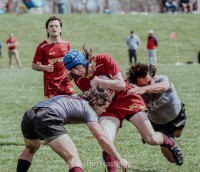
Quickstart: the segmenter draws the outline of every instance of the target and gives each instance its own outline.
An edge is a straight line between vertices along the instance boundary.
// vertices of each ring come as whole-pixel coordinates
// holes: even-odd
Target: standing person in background
[[[191,1],[189,0],[180,0],[180,5],[182,8],[185,14],[186,13],[190,13],[188,12],[192,13],[193,11],[193,5]]]
[[[5,8],[6,8],[6,12],[9,13],[12,11],[11,8],[12,4],[12,0],[7,0]]]
[[[133,124],[137,129],[141,136],[148,144],[153,145],[160,145],[169,149],[173,156],[177,164],[182,164],[182,155],[175,142],[167,137],[164,133],[160,132],[155,132],[145,112],[146,109],[145,104],[142,98],[139,94],[128,94],[128,92],[133,86],[128,84],[126,80],[123,79],[119,66],[112,56],[106,54],[102,54],[92,55],[92,49],[84,47],[83,53],[79,51],[75,50],[71,50],[65,55],[64,62],[65,66],[69,71],[70,79],[74,79],[74,81],[78,88],[83,92],[95,87],[100,86],[110,89],[114,90],[115,94],[113,99],[111,103],[104,113],[102,113],[99,119],[99,122],[104,131],[111,141],[114,141],[120,127],[122,127],[123,120],[127,120]],[[105,151],[102,153],[108,172],[118,172],[115,159]]]
[[[197,60],[200,65],[200,51],[199,51],[197,56]]]
[[[22,66],[19,54],[17,47],[18,46],[18,42],[16,38],[15,38],[13,33],[10,33],[9,38],[6,42],[8,48],[9,64],[9,68],[13,68],[12,61],[13,56],[16,60],[18,67],[19,68],[23,67]]]
[[[175,13],[177,8],[177,5],[176,0],[162,0],[164,11],[165,12],[167,12],[168,13],[171,9],[172,13]]]
[[[42,71],[44,74],[43,78],[44,80],[44,96],[46,97],[50,97],[62,94],[68,94],[70,95],[75,93],[72,82],[69,82],[67,77],[66,75],[67,71],[64,66],[63,61],[63,59],[65,55],[70,49],[70,43],[67,41],[61,38],[61,34],[62,22],[60,18],[53,16],[54,17],[49,17],[45,24],[46,29],[47,33],[47,39],[40,43],[37,48],[35,54],[32,65],[32,69],[38,71]]]
[[[21,129],[24,137],[25,147],[18,159],[17,172],[27,172],[30,167],[33,158],[36,153],[40,147],[41,143],[41,140],[44,140],[47,145],[56,153],[65,160],[65,161],[69,166],[69,172],[83,172],[83,167],[75,145],[67,133],[66,129],[64,125],[69,124],[85,123],[102,148],[104,150],[111,154],[118,162],[122,168],[124,172],[126,172],[128,165],[127,161],[121,157],[113,144],[108,138],[102,129],[98,122],[98,117],[101,113],[105,112],[107,108],[112,100],[113,96],[113,92],[108,89],[98,87],[85,92],[81,95],[77,97],[67,96],[69,95],[63,95],[55,96],[38,103],[30,109],[26,111],[23,117],[21,124]],[[81,132],[80,135],[81,138]]]
[[[2,55],[2,42],[0,40],[0,59]]]
[[[134,56],[134,63],[137,63],[138,53],[138,48],[140,44],[140,38],[134,33],[135,32],[131,30],[130,32],[130,36],[128,36],[128,37],[126,41],[126,42],[128,46],[129,62],[130,66],[132,63],[132,59]]]
[[[149,34],[147,40],[148,57],[149,61],[150,64],[156,65],[157,61],[156,53],[156,49],[158,45],[158,43],[156,37],[154,36],[154,32],[151,28],[151,30],[149,30]]]
[[[173,84],[167,76],[161,75],[156,75],[156,70],[157,70],[155,66],[151,64],[143,64],[139,63],[131,66],[127,74],[127,79],[131,84],[135,84],[139,87],[135,87],[129,90],[129,94],[140,94],[143,98],[147,107],[148,111],[148,117],[155,131],[161,132],[165,134],[165,135],[173,140],[177,137],[180,137],[184,127],[185,127],[186,122],[185,105],[181,101],[177,94],[176,90]],[[178,163],[175,161],[168,149],[168,148],[161,145],[161,149],[164,155],[170,162],[174,163],[174,162],[178,165],[183,165],[183,160]],[[180,153],[180,158],[184,159]],[[177,149],[179,149],[178,147],[177,145]]]

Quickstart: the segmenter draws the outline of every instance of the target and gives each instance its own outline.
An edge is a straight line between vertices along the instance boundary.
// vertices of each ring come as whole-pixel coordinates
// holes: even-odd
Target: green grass
[[[136,172],[198,172],[200,168],[199,162],[200,156],[199,154],[200,150],[198,143],[200,142],[199,129],[200,123],[198,119],[199,111],[198,107],[200,94],[199,65],[197,64],[176,66],[175,61],[185,62],[189,60],[196,61],[198,52],[200,48],[199,43],[200,38],[199,27],[200,29],[199,15],[176,15],[154,14],[146,16],[142,15],[93,15],[61,15],[64,24],[62,35],[69,40],[73,49],[80,49],[85,42],[93,47],[94,53],[109,53],[118,61],[124,75],[128,67],[127,48],[125,42],[127,36],[132,28],[141,38],[142,44],[139,50],[139,58],[141,62],[147,62],[147,51],[145,47],[147,32],[150,28],[154,29],[159,42],[158,52],[158,74],[163,74],[168,75],[175,85],[178,93],[183,102],[186,104],[187,124],[182,136],[177,141],[181,148],[185,156],[185,164],[180,167],[169,163],[163,156],[158,146],[143,145],[139,135],[134,127],[129,122],[125,121],[116,138],[115,144],[120,152],[131,164],[129,171]],[[43,94],[42,73],[34,71],[30,68],[37,44],[47,37],[44,26],[47,15],[0,15],[0,40],[4,42],[3,55],[0,61],[0,127],[0,171],[5,172],[11,172],[15,171],[18,157],[24,147],[23,138],[20,129],[20,122],[25,111],[39,101],[44,99]],[[86,172],[101,172],[104,170],[101,155],[101,150],[95,140],[84,125],[68,125],[67,130],[77,146],[79,152]],[[67,167],[62,159],[55,154],[46,146],[42,146],[34,158],[30,172],[37,172],[66,171]],[[8,69],[8,60],[5,42],[10,32],[13,32],[18,39],[20,44],[19,49],[23,65],[23,69],[17,69],[16,64],[12,70]],[[174,31],[177,32],[177,40],[173,40],[169,39],[169,34]]]

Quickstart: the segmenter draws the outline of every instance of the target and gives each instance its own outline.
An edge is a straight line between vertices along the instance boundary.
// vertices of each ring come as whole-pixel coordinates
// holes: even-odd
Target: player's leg
[[[9,61],[9,68],[12,68],[13,67],[12,62],[12,53],[9,49],[8,51]]]
[[[135,65],[137,62],[137,50],[135,48],[133,51],[134,63]]]
[[[151,50],[148,50],[148,60],[151,65],[152,63],[151,54]]]
[[[99,122],[102,128],[106,134],[109,139],[113,142],[120,126],[120,122],[119,119],[116,118],[111,116],[102,116],[101,118],[100,116]],[[117,166],[118,166],[116,160],[107,153],[104,150],[102,153],[105,164],[108,170],[108,172],[116,172],[118,171]]]
[[[163,147],[167,147],[170,150],[177,165],[182,165],[183,163],[183,156],[178,146],[174,140],[168,137],[164,134],[160,132],[155,132],[148,118],[146,113],[142,112],[139,112],[135,114],[128,120],[137,128],[142,138],[147,143],[151,145],[159,145]]]
[[[18,50],[16,49],[14,54],[16,61],[16,62],[18,66],[18,68],[21,68],[22,67],[21,60],[20,59]]]
[[[174,137],[179,138],[181,136],[183,129],[179,129],[181,130],[176,130],[174,133]]]
[[[187,5],[184,3],[182,3],[183,10],[186,14],[187,12]]]
[[[24,149],[19,157],[18,161],[17,168],[16,172],[27,172],[31,164],[33,157],[39,148],[40,146],[40,140],[36,139],[37,140],[30,140],[25,138],[24,140],[25,144],[25,149]]]
[[[130,49],[128,50],[129,58],[129,65],[132,65],[132,56],[133,58],[132,54],[132,50]]]
[[[191,3],[188,4],[189,8],[188,6],[189,10],[190,11],[188,12],[193,13],[193,4]]]
[[[186,124],[186,118],[187,120],[185,110],[185,104],[183,103],[181,103],[181,110],[178,116],[172,121],[174,131],[173,129],[173,131],[174,137],[178,137],[177,138],[181,136],[183,130]]]
[[[157,64],[156,49],[155,49],[153,50],[152,51],[152,57],[153,61],[152,64],[155,65]]]
[[[153,128],[148,118],[146,113],[144,112],[139,112],[135,114],[128,120],[137,128],[137,129],[139,132],[143,140],[144,138],[145,142],[151,145],[160,145],[162,144],[164,139],[163,138],[162,134],[160,133],[156,133]]]
[[[70,172],[82,172],[82,164],[78,154],[78,152],[75,146],[75,145],[71,139],[67,134],[64,134],[51,141],[47,144],[51,149],[64,159],[68,164],[69,166]]]

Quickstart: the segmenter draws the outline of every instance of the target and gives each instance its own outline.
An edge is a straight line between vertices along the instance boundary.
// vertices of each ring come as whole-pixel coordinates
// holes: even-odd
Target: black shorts
[[[56,136],[62,135],[67,133],[67,132],[64,126],[64,121],[56,112],[49,108],[33,108],[31,109],[26,111],[23,117],[21,124],[21,129],[23,134],[25,138],[32,140],[37,139],[43,140],[44,139],[54,138]]]
[[[155,131],[157,131],[161,132],[170,137],[174,137],[174,133],[175,131],[183,129],[185,127],[186,121],[185,106],[182,102],[182,105],[181,110],[178,116],[173,120],[165,124],[157,124],[153,123],[150,119],[150,121]]]

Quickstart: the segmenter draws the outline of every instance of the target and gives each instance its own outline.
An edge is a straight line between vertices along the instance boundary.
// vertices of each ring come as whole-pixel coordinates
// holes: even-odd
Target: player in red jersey
[[[143,100],[140,95],[132,94],[128,94],[128,90],[132,88],[132,86],[128,84],[126,80],[123,79],[119,66],[113,58],[107,54],[92,55],[92,50],[84,47],[83,53],[75,50],[70,50],[64,58],[64,62],[65,66],[70,72],[70,79],[74,79],[75,84],[84,92],[92,87],[101,86],[111,89],[115,90],[115,95],[110,106],[106,110],[101,116],[99,120],[101,126],[113,142],[118,130],[121,126],[124,119],[126,119],[132,123],[136,127],[142,138],[145,142],[151,145],[160,145],[165,146],[171,148],[175,144],[173,140],[169,139],[166,135],[160,132],[155,132],[149,120],[145,111],[146,109],[145,104]],[[109,172],[117,172],[117,166],[115,160],[108,154],[104,150],[103,157],[106,164]],[[106,76],[111,79],[102,79],[97,76],[102,75]]]
[[[62,23],[60,19],[54,16],[47,19],[46,23],[47,39],[40,43],[36,50],[32,65],[32,69],[38,71],[43,71],[44,75],[44,94],[46,97],[50,97],[62,94],[70,94],[70,95],[75,93],[72,82],[69,82],[67,77],[66,76],[66,72],[67,72],[63,64],[63,58],[66,53],[70,50],[70,45],[68,41],[62,39],[61,36],[61,31]]]
[[[9,68],[13,68],[12,61],[13,56],[16,60],[18,67],[19,68],[23,67],[22,66],[19,54],[17,47],[18,46],[18,42],[16,38],[15,38],[13,33],[10,33],[9,38],[6,42],[8,48],[9,64]]]

